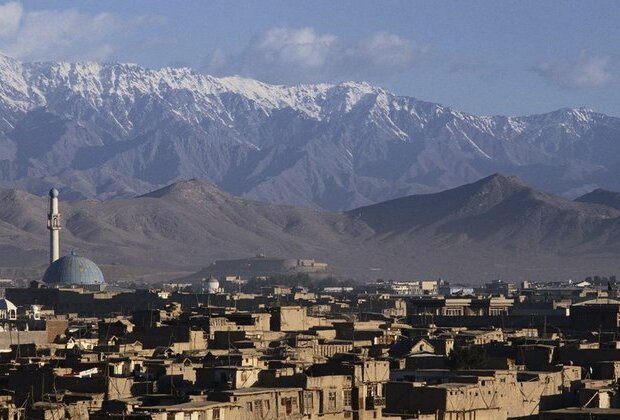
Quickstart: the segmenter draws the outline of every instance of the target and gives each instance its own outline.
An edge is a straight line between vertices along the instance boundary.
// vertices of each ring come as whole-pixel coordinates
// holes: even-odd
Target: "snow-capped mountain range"
[[[596,187],[620,190],[620,119],[581,108],[560,110],[550,113],[523,117],[475,116],[436,104],[398,95],[365,83],[347,82],[336,84],[277,86],[237,77],[216,78],[185,68],[146,69],[134,64],[63,63],[23,63],[0,54],[0,183],[42,194],[52,185],[62,188],[64,197],[86,198],[126,197],[144,193],[178,180],[192,178],[205,179],[234,194],[269,201],[336,210],[351,208],[409,194],[436,191],[470,182],[495,172],[517,175],[536,187],[573,197]]]

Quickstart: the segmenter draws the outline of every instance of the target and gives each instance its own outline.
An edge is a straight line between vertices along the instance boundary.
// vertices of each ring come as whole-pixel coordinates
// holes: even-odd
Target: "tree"
[[[488,357],[485,350],[479,347],[471,346],[456,345],[448,357],[448,365],[451,370],[467,370],[483,368],[487,364]]]

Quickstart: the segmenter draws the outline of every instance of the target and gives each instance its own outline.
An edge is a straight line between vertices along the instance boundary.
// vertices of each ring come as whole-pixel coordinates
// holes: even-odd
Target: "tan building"
[[[222,401],[230,402],[241,407],[241,414],[243,419],[262,419],[266,420],[289,419],[299,419],[303,418],[302,410],[301,389],[297,388],[263,388],[253,387],[234,390],[222,391],[212,397]]]
[[[568,366],[553,372],[487,371],[465,371],[458,373],[447,371],[419,371],[414,374],[414,382],[389,382],[386,391],[388,396],[386,412],[399,415],[413,414],[419,412],[425,414],[441,413],[449,417],[459,412],[467,412],[476,413],[480,410],[487,413],[480,415],[487,416],[489,409],[496,410],[496,419],[518,418],[536,415],[540,410],[561,407],[574,395],[573,388],[580,379],[582,370],[578,367]]]
[[[233,403],[210,401],[191,401],[183,403],[170,405],[137,407],[135,411],[137,414],[148,415],[153,420],[239,420],[246,419],[241,406]]]

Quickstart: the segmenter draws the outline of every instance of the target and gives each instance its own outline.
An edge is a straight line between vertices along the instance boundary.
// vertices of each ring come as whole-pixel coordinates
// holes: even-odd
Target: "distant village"
[[[97,264],[76,252],[60,257],[61,217],[56,189],[51,191],[48,219],[50,234],[50,265],[39,280],[19,285],[6,278],[0,284],[5,298],[0,299],[0,419],[145,419],[170,420],[285,419],[369,419],[392,418],[435,420],[568,419],[620,419],[620,336],[620,299],[615,276],[552,283],[524,281],[519,285],[497,279],[478,286],[452,284],[443,280],[379,281],[365,284],[321,280],[329,271],[328,265],[309,259],[277,260],[261,255],[244,260],[223,260],[212,264],[198,281],[172,282],[155,287],[132,289],[107,282]]]

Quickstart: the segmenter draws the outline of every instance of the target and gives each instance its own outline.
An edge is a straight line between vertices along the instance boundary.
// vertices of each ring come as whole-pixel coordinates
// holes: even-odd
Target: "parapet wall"
[[[48,332],[43,330],[44,331],[4,331],[0,332],[0,349],[10,349],[10,345],[21,345],[28,344],[45,345],[49,343],[48,338]]]

